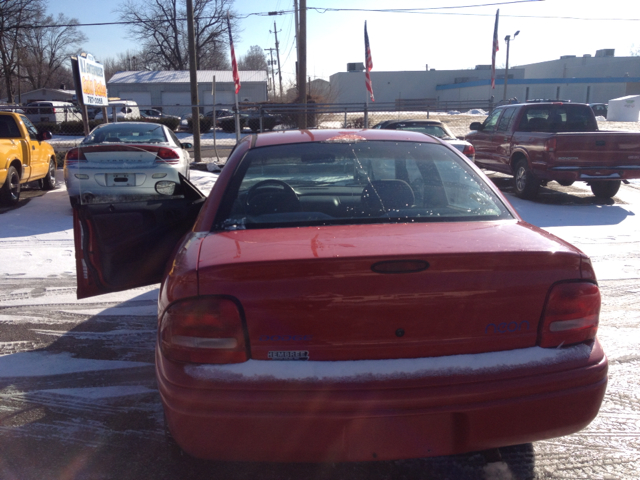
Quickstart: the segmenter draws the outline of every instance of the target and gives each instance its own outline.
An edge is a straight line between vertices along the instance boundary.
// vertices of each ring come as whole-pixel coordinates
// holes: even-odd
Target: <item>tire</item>
[[[520,159],[515,163],[514,172],[514,188],[517,196],[523,199],[532,199],[537,195],[540,185],[540,181],[530,170],[526,159]]]
[[[556,182],[562,186],[567,187],[573,185],[574,181],[572,180],[556,180]]]
[[[621,180],[616,180],[612,181],[595,181],[591,183],[591,189],[593,193],[596,197],[601,198],[608,199],[614,197],[619,190],[621,184]]]
[[[56,176],[55,178],[56,165],[55,160],[51,159],[49,163],[49,168],[46,176],[42,180],[41,189],[46,191],[53,190],[56,186]]]
[[[5,183],[0,188],[0,205],[8,206],[12,206],[17,204],[19,200],[21,188],[20,181],[20,175],[14,166],[10,166],[7,171],[7,177]]]

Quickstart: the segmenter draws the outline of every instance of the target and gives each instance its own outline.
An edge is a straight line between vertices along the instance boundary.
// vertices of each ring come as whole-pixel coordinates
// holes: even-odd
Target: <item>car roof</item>
[[[384,126],[392,125],[402,123],[413,123],[433,125],[439,125],[437,126],[443,125],[443,122],[439,120],[425,119],[406,119],[402,120],[396,120],[384,122]]]
[[[123,127],[121,126],[126,126],[133,125],[131,126],[142,125],[154,125],[164,127],[164,125],[160,123],[152,122],[131,122],[127,121],[127,122],[104,123],[97,126],[94,128],[108,128],[118,126]]]
[[[319,130],[292,130],[263,133],[255,136],[254,147],[258,147],[299,143],[322,142],[332,141],[337,143],[342,142],[348,143],[367,140],[388,141],[402,141],[426,143],[440,143],[439,141],[421,133],[402,130],[368,129],[364,130],[348,129],[321,129]]]
[[[27,104],[27,106],[40,105],[53,105],[60,106],[58,105],[69,106],[75,106],[74,104],[70,102],[58,101],[40,100],[42,101],[38,101],[32,102]]]

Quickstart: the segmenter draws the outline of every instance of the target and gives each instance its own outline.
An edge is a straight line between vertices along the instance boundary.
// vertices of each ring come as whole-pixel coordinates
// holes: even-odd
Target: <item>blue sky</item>
[[[491,60],[491,43],[496,9],[500,8],[498,65],[504,65],[506,52],[504,37],[521,30],[510,49],[510,66],[555,59],[562,55],[594,55],[597,49],[614,48],[617,56],[628,56],[633,48],[640,49],[640,9],[630,7],[636,1],[620,0],[571,0],[519,1],[497,5],[501,1],[462,0],[307,0],[307,7],[363,9],[416,8],[449,7],[445,10],[433,10],[426,14],[361,11],[342,12],[309,10],[308,15],[308,74],[313,78],[328,78],[333,73],[346,70],[346,63],[364,61],[363,26],[367,19],[374,67],[378,71],[424,70],[426,66],[438,69],[474,68],[476,64],[489,64]],[[275,47],[274,20],[277,24],[284,78],[293,78],[295,69],[295,52],[292,13],[274,16],[248,16],[240,21],[241,32],[234,40],[237,56],[245,54],[252,44],[265,48]],[[88,39],[83,48],[99,60],[127,50],[136,50],[136,44],[128,38],[126,28],[119,26],[83,27]],[[75,0],[49,1],[49,13],[63,12],[85,23],[117,21],[116,9],[120,1],[82,2]],[[236,0],[234,8],[241,16],[272,11],[292,10],[293,0]],[[488,6],[454,9],[450,7],[493,3]]]

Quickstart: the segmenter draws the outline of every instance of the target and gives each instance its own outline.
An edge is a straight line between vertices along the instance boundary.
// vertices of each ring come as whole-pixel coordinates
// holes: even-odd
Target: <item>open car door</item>
[[[86,202],[73,203],[74,236],[77,276],[77,299],[159,283],[179,241],[193,226],[205,199],[204,195],[181,174],[180,194],[168,197],[162,195],[138,197],[95,197]]]

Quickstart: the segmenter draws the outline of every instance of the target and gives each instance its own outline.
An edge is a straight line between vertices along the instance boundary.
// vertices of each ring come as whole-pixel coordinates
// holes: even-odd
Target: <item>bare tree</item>
[[[261,47],[257,45],[252,45],[249,49],[248,53],[240,58],[238,62],[238,70],[247,70],[268,71],[266,55]]]
[[[12,103],[13,97],[13,78],[16,73],[19,60],[20,42],[21,37],[24,33],[24,28],[33,25],[37,15],[44,10],[44,4],[43,0],[5,0],[0,2],[0,67],[1,73],[4,77],[4,86],[6,90],[7,100]]]
[[[59,83],[56,79],[62,71],[66,69],[70,55],[78,53],[81,43],[87,41],[87,36],[78,29],[78,20],[74,18],[69,18],[60,13],[56,19],[50,15],[45,16],[43,12],[39,12],[35,17],[34,28],[26,29],[20,39],[21,47],[20,52],[21,70],[21,77],[27,81],[32,89],[55,86]]]
[[[127,50],[127,51],[118,53],[115,57],[105,57],[101,62],[104,67],[105,77],[107,81],[116,73],[120,71],[152,70],[149,66],[143,51],[136,51]]]
[[[173,70],[188,70],[189,64],[187,43],[186,10],[186,0],[128,0],[118,8],[121,20],[137,22],[131,26],[130,36],[141,42],[147,62],[156,69]],[[194,0],[194,18],[197,67],[201,69],[219,69],[228,67],[228,61],[225,53],[228,39],[226,16],[232,5],[234,0]],[[234,15],[231,11],[232,26],[235,30]]]

